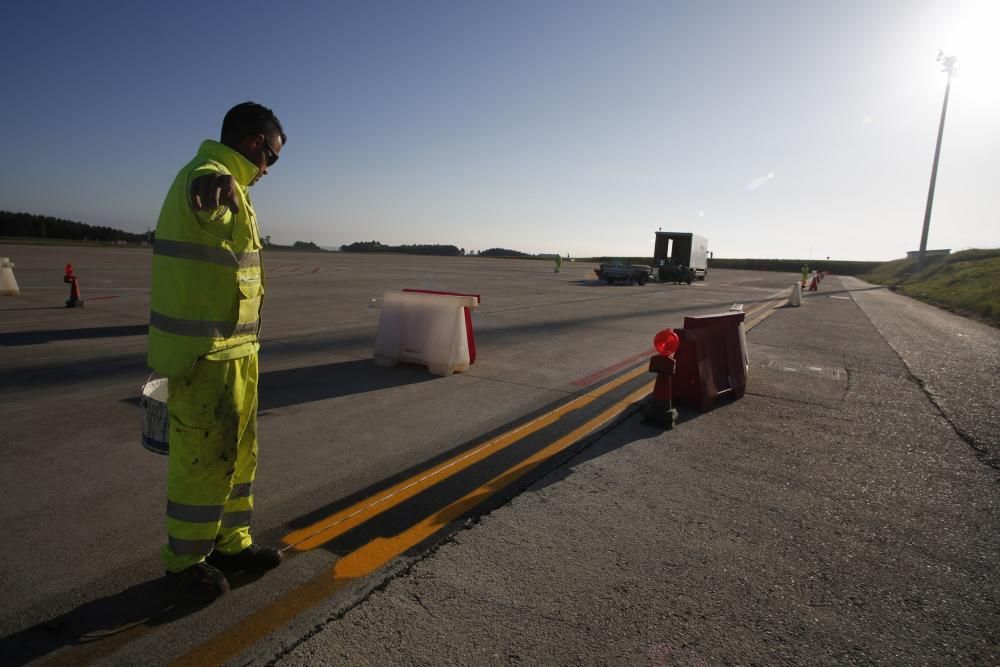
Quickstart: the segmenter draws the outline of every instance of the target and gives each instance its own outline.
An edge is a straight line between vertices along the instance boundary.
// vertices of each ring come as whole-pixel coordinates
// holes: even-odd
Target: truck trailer
[[[660,282],[685,282],[689,284],[695,279],[704,280],[707,274],[707,264],[709,256],[706,239],[692,233],[682,233],[657,231],[654,250],[654,265]]]

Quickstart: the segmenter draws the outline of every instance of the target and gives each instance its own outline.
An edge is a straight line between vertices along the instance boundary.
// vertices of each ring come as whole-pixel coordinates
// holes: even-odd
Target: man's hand
[[[214,174],[207,174],[194,179],[191,184],[190,193],[191,206],[196,211],[206,211],[213,210],[222,205],[227,206],[233,214],[237,214],[240,210],[238,202],[237,185],[232,175]]]

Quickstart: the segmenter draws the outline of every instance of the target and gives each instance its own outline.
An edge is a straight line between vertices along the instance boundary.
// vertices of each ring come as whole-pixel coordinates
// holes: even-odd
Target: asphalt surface
[[[1000,659],[997,472],[963,436],[967,432],[986,434],[978,446],[995,447],[996,410],[981,414],[975,401],[960,402],[945,378],[958,378],[967,393],[995,372],[1000,333],[857,281],[830,279],[798,309],[781,309],[749,334],[752,368],[747,396],[706,414],[689,414],[675,430],[663,434],[633,418],[602,437],[573,461],[458,534],[351,609],[334,610],[276,663],[283,665],[346,664],[578,664],[695,665],[722,664],[996,664]],[[942,360],[942,339],[917,333],[900,340],[901,331],[919,332],[972,332],[986,348],[958,351],[967,335],[945,338],[951,349]],[[916,309],[919,327],[903,325]]]
[[[547,262],[270,252],[264,257],[268,280],[261,362],[260,467],[255,486],[254,535],[270,544],[447,457],[479,447],[483,442],[582,395],[649,352],[653,335],[664,326],[679,326],[684,315],[724,310],[737,301],[756,308],[787,286],[790,276],[720,270],[696,285],[609,286],[595,279],[592,265],[566,262],[558,275]],[[165,460],[139,447],[139,389],[148,377],[145,360],[150,258],[149,249],[3,246],[0,255],[13,258],[22,295],[0,299],[0,419],[5,466],[0,466],[0,583],[5,604],[0,615],[0,656],[12,664],[45,658],[78,664],[93,660],[123,664],[162,663],[210,643],[323,574],[366,540],[392,534],[409,520],[488,479],[513,459],[498,457],[421,496],[427,506],[402,505],[390,518],[296,556],[261,582],[234,581],[234,593],[205,609],[187,609],[170,604],[157,553],[162,542]],[[378,368],[371,360],[382,292],[407,287],[479,293],[484,301],[473,317],[480,357],[468,372],[438,379],[419,367]],[[507,453],[527,457],[629,394],[626,386],[565,417]],[[296,616],[259,645],[252,636],[250,650],[261,657],[301,635],[303,621]],[[74,264],[88,307],[66,310],[63,265]],[[346,605],[384,578],[392,567],[362,578],[333,597]]]
[[[791,275],[716,270],[695,286],[607,286],[592,279],[592,267],[565,263],[561,275],[539,262],[269,253],[261,388],[261,454],[253,532],[262,541],[278,542],[397,482],[573,405],[607,382],[629,381],[470,469],[320,547],[288,551],[288,563],[259,581],[238,580],[231,594],[204,609],[165,604],[156,552],[161,541],[164,460],[138,447],[138,387],[146,379],[144,326],[148,310],[149,251],[0,247],[15,259],[23,296],[0,301],[0,420],[6,465],[0,468],[0,584],[5,602],[0,619],[0,663],[43,661],[70,664],[514,664],[991,664],[997,661],[997,470],[990,466],[998,419],[986,402],[961,401],[962,391],[995,383],[997,331],[975,327],[976,350],[948,355],[949,371],[929,376],[940,340],[906,335],[911,299],[832,277],[798,309],[779,309],[749,331],[751,374],[747,396],[702,415],[684,410],[678,428],[667,433],[643,424],[628,397],[650,379],[624,377],[648,353],[653,334],[689,314],[726,310],[733,301],[758,310],[789,285]],[[484,303],[474,316],[480,358],[468,373],[436,379],[417,367],[377,368],[370,362],[381,292],[403,286],[480,293]],[[447,506],[502,471],[614,409],[617,415],[521,480],[460,515],[448,515]],[[360,552],[396,538],[423,516],[438,517],[443,528],[364,576],[342,578],[340,569]],[[67,311],[61,273],[66,260],[80,273],[88,308]],[[967,334],[968,321],[929,308],[918,326]]]
[[[855,299],[927,394],[963,438],[980,454],[983,461],[994,468],[1000,468],[1000,420],[998,414],[997,400],[1000,395],[1000,348],[996,328],[962,317],[942,317],[941,310],[913,299],[900,299],[887,290],[864,290],[855,292]],[[844,278],[845,285],[854,291],[866,284],[856,279]]]

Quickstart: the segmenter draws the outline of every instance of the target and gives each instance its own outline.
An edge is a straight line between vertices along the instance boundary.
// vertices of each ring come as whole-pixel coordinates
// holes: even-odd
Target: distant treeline
[[[393,253],[427,255],[450,256],[472,256],[502,258],[544,259],[554,259],[555,254],[531,254],[507,248],[493,248],[477,251],[467,251],[454,245],[430,244],[419,244],[391,246],[375,241],[357,242],[340,246],[341,251],[349,252]]]
[[[770,271],[799,273],[805,264],[811,270],[828,271],[835,274],[844,275],[862,275],[883,263],[868,261],[763,259],[742,259],[712,258],[708,261],[708,268]],[[654,265],[654,257],[595,257],[577,261],[591,261],[597,263],[604,263],[614,261],[623,261],[630,264]]]
[[[533,259],[531,260],[554,260],[557,255],[554,253],[542,253],[532,254],[505,248],[490,248],[488,249],[470,253],[469,254],[481,257],[504,258]]]
[[[805,264],[811,270],[826,271],[841,275],[859,275],[869,272],[883,262],[867,261],[821,260],[817,259],[812,260],[760,259],[736,259],[714,258],[708,261],[709,267],[729,269],[757,270],[799,273]]]
[[[505,257],[528,258],[533,257],[530,254],[510,249],[502,248],[488,248],[490,249],[480,251],[476,254],[479,256],[488,257]]]
[[[324,249],[313,242],[295,241],[292,246],[282,246],[271,242],[270,236],[266,236],[263,241],[265,247],[276,249],[284,249],[303,250],[317,252],[328,252]]]
[[[345,252],[392,253],[397,253],[423,255],[457,256],[465,255],[465,249],[451,245],[429,244],[419,244],[392,246],[375,241],[357,242],[341,246],[341,251]]]
[[[641,265],[647,265],[651,266],[655,263],[652,257],[627,257],[617,256],[613,257],[601,256],[603,257],[579,258],[577,261],[600,263],[622,262],[626,264]]]
[[[94,226],[78,222],[47,216],[16,212],[0,211],[0,236],[49,239],[90,240],[88,241],[117,242],[121,241],[136,243],[148,240],[146,234],[135,234],[104,226]]]

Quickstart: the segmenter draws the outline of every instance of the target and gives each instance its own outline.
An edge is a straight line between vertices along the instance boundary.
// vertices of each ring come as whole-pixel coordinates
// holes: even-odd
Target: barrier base
[[[647,423],[651,423],[662,427],[669,430],[676,426],[678,415],[678,411],[671,407],[671,401],[659,401],[651,398],[644,406],[643,415],[643,420]]]

